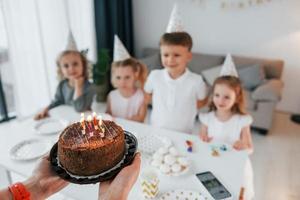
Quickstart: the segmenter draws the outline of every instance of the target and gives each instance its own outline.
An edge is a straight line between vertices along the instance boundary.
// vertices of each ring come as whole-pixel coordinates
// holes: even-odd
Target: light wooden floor
[[[275,121],[272,129],[267,136],[262,136],[253,132],[253,138],[255,151],[251,158],[254,170],[254,178],[256,198],[258,200],[300,200],[300,124],[293,123],[289,118],[289,114],[277,113],[275,117]]]

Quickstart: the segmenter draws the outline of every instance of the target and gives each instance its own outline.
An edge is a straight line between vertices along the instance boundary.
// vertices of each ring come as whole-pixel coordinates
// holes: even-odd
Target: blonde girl
[[[66,50],[59,55],[57,59],[57,67],[58,77],[60,81],[58,86],[56,92],[54,99],[51,103],[40,112],[36,114],[35,118],[36,120],[44,118],[48,116],[49,110],[60,105],[66,104],[74,107],[77,112],[82,112],[90,109],[93,98],[95,91],[93,84],[88,81],[88,73],[87,60],[84,55],[78,51],[72,50]]]
[[[116,89],[110,92],[108,96],[106,113],[110,114],[115,117],[119,117],[140,122],[143,122],[145,118],[147,109],[143,87],[147,77],[147,67],[143,64],[137,60],[133,58],[129,58],[121,61],[117,61],[112,63],[111,76],[111,80],[112,84]]]

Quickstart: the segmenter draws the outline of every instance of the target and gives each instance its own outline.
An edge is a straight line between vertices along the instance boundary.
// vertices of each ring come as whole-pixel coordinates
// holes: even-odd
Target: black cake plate
[[[109,180],[113,178],[120,172],[122,168],[127,167],[125,166],[130,165],[133,160],[133,159],[138,147],[138,143],[136,138],[132,133],[125,131],[124,130],[125,137],[125,141],[127,145],[125,156],[123,163],[118,167],[111,171],[107,173],[104,173],[104,175],[94,176],[93,178],[89,177],[84,177],[76,178],[68,174],[65,169],[58,165],[57,152],[58,145],[59,144],[55,143],[50,152],[50,160],[51,166],[55,173],[63,179],[76,184],[93,184]]]

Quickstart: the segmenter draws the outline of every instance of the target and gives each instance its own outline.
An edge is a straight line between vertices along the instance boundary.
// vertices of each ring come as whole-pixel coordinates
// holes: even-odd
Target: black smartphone
[[[210,171],[205,172],[196,174],[197,177],[205,187],[214,199],[219,200],[231,199],[231,195],[230,193],[221,183]]]

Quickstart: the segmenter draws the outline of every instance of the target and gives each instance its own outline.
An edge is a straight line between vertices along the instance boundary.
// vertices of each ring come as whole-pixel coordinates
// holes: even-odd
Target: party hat
[[[78,51],[76,43],[73,35],[71,30],[69,31],[68,42],[66,48],[66,50],[77,51]]]
[[[220,76],[231,76],[238,77],[238,74],[234,63],[232,59],[232,56],[229,54],[227,54],[227,55],[221,70]]]
[[[168,33],[177,32],[183,32],[184,30],[183,31],[183,26],[181,17],[177,4],[175,4],[172,10],[169,21],[166,32]]]
[[[127,59],[131,57],[127,50],[117,35],[115,35],[114,38],[114,47],[113,60],[114,62],[123,60]]]

